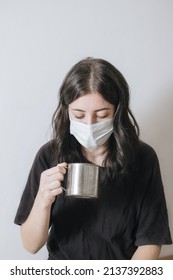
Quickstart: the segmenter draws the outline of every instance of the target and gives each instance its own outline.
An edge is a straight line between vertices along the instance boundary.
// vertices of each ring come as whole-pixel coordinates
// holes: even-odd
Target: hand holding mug
[[[44,207],[50,206],[55,200],[56,196],[57,196],[62,193],[63,189],[61,184],[64,179],[64,175],[66,174],[67,167],[67,163],[64,162],[64,163],[59,164],[56,166],[52,168],[45,170],[41,175],[39,188],[37,196],[37,198]]]

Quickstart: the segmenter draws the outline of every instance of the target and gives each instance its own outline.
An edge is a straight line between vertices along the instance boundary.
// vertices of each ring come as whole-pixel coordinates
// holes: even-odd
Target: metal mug
[[[93,164],[87,163],[70,163],[69,165],[68,163],[68,168],[66,186],[66,195],[68,196],[72,196],[84,198],[97,198],[98,196],[98,185],[99,171],[99,167]]]

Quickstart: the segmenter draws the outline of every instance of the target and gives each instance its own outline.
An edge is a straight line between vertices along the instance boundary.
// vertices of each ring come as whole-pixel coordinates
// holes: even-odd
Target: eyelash
[[[75,118],[80,119],[81,119],[85,116],[75,116]]]
[[[102,119],[107,117],[109,115],[105,115],[103,116],[98,116],[96,117]],[[86,116],[75,116],[75,118],[80,119],[84,118]]]
[[[103,118],[109,117],[107,116],[109,115],[106,115],[102,116],[97,116],[97,117],[102,119]]]

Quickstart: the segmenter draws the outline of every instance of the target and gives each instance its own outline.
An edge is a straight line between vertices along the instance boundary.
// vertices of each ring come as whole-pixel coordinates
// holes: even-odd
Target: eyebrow
[[[110,108],[103,108],[95,110],[95,112],[98,112],[106,110],[110,110]],[[86,112],[86,111],[79,109],[72,109],[72,111]]]

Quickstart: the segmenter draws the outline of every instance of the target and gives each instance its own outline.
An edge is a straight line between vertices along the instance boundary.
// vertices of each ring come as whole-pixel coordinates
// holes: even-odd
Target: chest
[[[105,239],[111,239],[116,236],[120,236],[126,232],[132,232],[134,229],[137,222],[138,216],[138,212],[137,205],[135,202],[135,189],[132,185],[124,184],[119,184],[115,183],[107,184],[108,185],[102,184],[99,187],[99,197],[96,199],[85,199],[75,198],[64,196],[57,199],[52,212],[52,221],[54,225],[55,229],[57,228],[58,235],[61,232],[68,232],[72,236],[81,231],[89,234],[93,234],[101,236]]]

